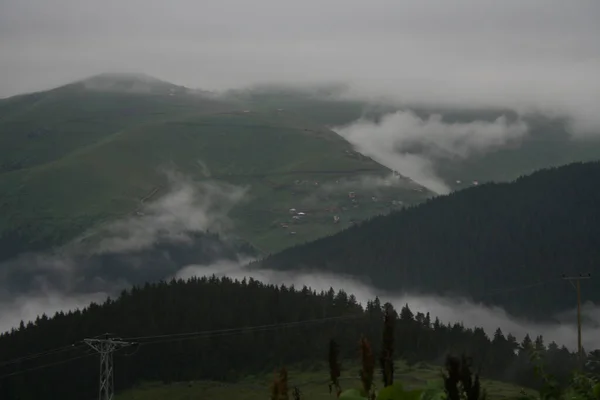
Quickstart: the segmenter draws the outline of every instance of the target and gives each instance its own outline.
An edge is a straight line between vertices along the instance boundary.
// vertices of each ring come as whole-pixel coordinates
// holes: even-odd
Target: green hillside
[[[125,129],[188,114],[201,114],[219,112],[235,109],[234,105],[195,94],[186,92],[180,87],[159,81],[155,84],[160,91],[156,93],[140,93],[106,87],[102,91],[96,85],[89,87],[87,80],[60,87],[49,91],[23,95],[0,100],[0,172],[6,172],[40,165],[57,160],[75,151],[97,143]],[[93,82],[103,82],[102,76],[89,79]],[[172,88],[166,93],[166,87]]]
[[[600,181],[600,162],[581,163],[540,171],[511,183],[491,183],[437,197],[417,206],[382,217],[378,217],[333,236],[288,249],[254,264],[258,268],[290,270],[312,268],[318,270],[369,277],[371,283],[385,290],[465,295],[479,301],[503,306],[513,314],[548,318],[555,312],[573,308],[572,287],[560,279],[562,274],[573,275],[591,272],[593,276],[599,272],[600,246],[600,188],[595,182]],[[527,293],[516,297],[509,292],[496,292],[501,287],[517,287],[531,285]],[[585,296],[587,301],[600,301],[600,292],[588,289]]]
[[[301,89],[269,87],[216,95],[188,89],[142,75],[104,74],[48,91],[0,100],[0,261],[24,251],[45,249],[65,243],[92,227],[133,213],[139,209],[141,200],[154,200],[165,194],[167,182],[164,170],[175,170],[190,176],[192,180],[226,182],[250,188],[246,200],[232,211],[236,233],[264,253],[271,253],[336,232],[368,217],[426,200],[431,194],[406,179],[379,181],[391,173],[388,169],[353,151],[352,146],[327,128],[349,123],[363,116],[375,119],[398,108],[388,104],[373,105],[363,101],[334,99],[340,88],[336,86]],[[563,121],[529,116],[532,135],[519,147],[502,149],[482,157],[436,163],[439,175],[455,189],[463,188],[472,180],[508,180],[531,170],[572,161],[593,159],[600,151],[595,142],[574,142],[569,139]],[[504,114],[514,117],[509,110],[437,110],[449,121],[491,120]],[[290,208],[305,213],[302,217],[290,215]],[[425,116],[434,111],[420,109],[416,113]]]
[[[363,116],[379,116],[383,113],[396,111],[397,107],[387,104],[371,104],[367,101],[344,99],[337,97],[344,88],[335,85],[329,86],[308,87],[304,90],[300,88],[275,85],[267,85],[241,90],[233,90],[225,93],[222,98],[229,101],[241,103],[248,107],[265,110],[280,109],[288,112],[292,111],[323,125],[336,126],[350,123]]]
[[[480,182],[493,181],[508,181],[516,179],[520,176],[545,168],[565,165],[575,162],[584,162],[600,160],[600,135],[577,139],[573,139],[566,127],[564,119],[528,115],[524,117],[529,127],[529,133],[519,143],[504,147],[483,155],[475,156],[462,160],[458,159],[437,161],[435,170],[454,190],[459,190],[469,186],[471,182],[476,180]]]
[[[214,180],[250,187],[248,199],[232,212],[237,233],[263,252],[271,252],[338,231],[357,220],[388,211],[399,201],[409,204],[423,200],[428,194],[418,186],[404,179],[395,181],[392,185],[361,192],[360,179],[388,177],[390,171],[370,159],[354,152],[349,144],[333,132],[292,112],[241,110],[237,104],[227,103],[193,93],[136,93],[86,88],[84,81],[47,92],[0,101],[0,153],[4,168],[0,178],[0,259],[28,250],[45,248],[64,243],[94,225],[130,214],[139,208],[141,199],[152,200],[165,193],[166,177],[160,170],[172,169],[190,176],[195,180]],[[306,213],[302,219],[291,219],[290,207]],[[355,191],[363,198],[359,203],[348,198],[348,191]],[[334,214],[340,214],[339,223],[333,222]]]
[[[521,117],[529,126],[529,133],[520,141],[494,149],[482,155],[472,155],[465,159],[459,157],[434,159],[433,166],[436,173],[452,190],[460,190],[472,185],[473,181],[483,182],[494,181],[509,181],[543,168],[565,165],[573,162],[598,160],[600,156],[600,135],[574,140],[569,132],[567,119],[534,114],[526,114]],[[277,108],[292,110],[310,119],[331,127],[335,127],[349,124],[361,118],[377,121],[384,115],[402,110],[410,110],[425,120],[432,114],[442,114],[442,120],[448,123],[468,123],[474,121],[494,122],[499,116],[506,116],[510,121],[519,117],[515,111],[508,109],[475,109],[441,108],[393,104],[384,100],[374,103],[367,101],[344,99],[337,95],[343,93],[344,86],[325,86],[301,89],[303,88],[272,85],[268,86],[230,92],[225,98],[242,103],[249,107],[269,109]],[[421,154],[416,149],[413,154]]]

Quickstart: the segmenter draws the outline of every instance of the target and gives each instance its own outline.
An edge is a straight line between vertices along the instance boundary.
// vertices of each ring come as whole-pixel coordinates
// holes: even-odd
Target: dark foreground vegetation
[[[339,360],[339,348],[335,340],[330,340],[328,358],[330,379],[329,392],[333,392],[339,400],[481,400],[487,399],[487,394],[481,383],[479,373],[472,373],[472,360],[464,355],[457,357],[449,355],[445,359],[444,369],[439,382],[430,383],[425,387],[408,389],[395,378],[394,351],[395,327],[398,316],[391,306],[386,303],[384,314],[383,333],[379,358],[381,385],[375,382],[376,357],[368,339],[363,336],[359,343],[359,349],[361,368],[359,372],[361,386],[343,390],[340,378],[342,366]],[[596,375],[574,371],[567,385],[561,385],[544,368],[544,362],[538,350],[534,348],[525,348],[520,351],[529,352],[536,375],[540,382],[538,396],[524,390],[514,399],[524,400],[547,399],[594,400],[600,399],[600,384]],[[291,394],[294,400],[301,400],[302,392],[297,386],[290,388],[287,370],[284,366],[275,377],[271,387],[271,400],[289,400]]]
[[[258,268],[293,270],[311,268],[316,270],[363,276],[368,275],[371,282],[383,289],[460,294],[485,302],[501,305],[514,314],[541,317],[573,307],[573,292],[571,286],[560,280],[561,274],[597,273],[600,256],[600,189],[600,162],[588,162],[543,170],[509,183],[490,183],[432,199],[422,204],[385,216],[377,217],[330,237],[287,249],[253,265]],[[498,293],[494,289],[546,282],[520,295]],[[600,291],[587,290],[585,300],[600,302]]]
[[[545,343],[542,337],[532,338],[528,336],[520,342],[510,335],[504,335],[499,328],[490,339],[481,328],[469,329],[459,324],[446,325],[428,315],[413,313],[407,305],[396,313],[390,304],[381,304],[377,298],[362,308],[351,294],[332,291],[316,293],[306,288],[300,290],[288,287],[266,285],[252,279],[239,282],[226,278],[211,277],[148,284],[125,291],[116,299],[110,299],[101,305],[93,304],[84,310],[42,317],[0,337],[0,399],[88,399],[97,395],[99,357],[80,340],[106,333],[139,343],[115,353],[115,387],[120,391],[143,381],[171,382],[204,379],[234,381],[248,374],[265,373],[283,365],[311,365],[322,360],[328,352],[328,341],[334,337],[340,349],[339,359],[356,358],[358,337],[374,338],[385,337],[381,322],[387,311],[389,327],[384,340],[394,343],[393,357],[405,359],[409,364],[420,362],[443,364],[447,354],[471,354],[483,377],[511,382],[530,387],[539,387],[542,383],[530,361],[530,350],[534,349],[544,361],[547,372],[556,376],[558,384],[566,384],[577,365],[577,356],[555,343]],[[22,357],[43,352],[39,357]]]

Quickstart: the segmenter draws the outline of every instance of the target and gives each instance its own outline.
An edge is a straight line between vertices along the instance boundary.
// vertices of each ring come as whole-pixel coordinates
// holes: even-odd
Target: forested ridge
[[[572,287],[559,279],[563,273],[569,275],[600,272],[600,162],[588,162],[543,170],[509,183],[490,183],[431,199],[422,204],[364,222],[335,235],[284,250],[252,265],[253,267],[285,270],[310,269],[365,276],[377,287],[388,290],[468,295],[476,300],[502,305],[512,313],[541,317],[573,307]],[[521,296],[494,296],[489,294],[496,288],[553,281],[533,288]],[[584,300],[600,301],[600,291],[586,290]]]
[[[106,332],[140,344],[115,352],[115,384],[118,391],[144,381],[233,380],[249,374],[271,371],[277,367],[301,364],[307,366],[326,359],[329,340],[334,339],[340,344],[342,358],[356,358],[359,339],[363,334],[377,344],[381,334],[384,311],[392,307],[375,299],[362,308],[351,294],[331,290],[319,293],[303,288],[267,285],[252,279],[240,281],[215,276],[149,284],[125,291],[117,298],[73,312],[60,312],[51,318],[44,316],[0,336],[0,399],[88,399],[97,395],[98,375],[98,355],[80,341]],[[419,361],[441,363],[447,353],[467,353],[474,357],[475,365],[481,365],[483,376],[535,387],[536,382],[527,350],[536,348],[546,360],[549,371],[564,380],[576,364],[575,356],[555,343],[545,344],[542,337],[534,338],[527,337],[520,343],[511,335],[504,335],[499,328],[490,339],[481,328],[469,329],[457,323],[446,325],[428,314],[414,313],[406,306],[395,314],[395,354],[411,363]],[[197,332],[189,335],[169,335],[187,332]],[[43,356],[27,357],[40,352]]]

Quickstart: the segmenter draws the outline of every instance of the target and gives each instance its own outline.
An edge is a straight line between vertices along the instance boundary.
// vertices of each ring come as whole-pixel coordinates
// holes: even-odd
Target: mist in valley
[[[465,159],[473,155],[481,155],[499,148],[513,141],[519,140],[528,133],[528,125],[523,121],[509,122],[505,116],[501,116],[491,122],[479,120],[464,123],[460,122],[450,123],[442,120],[442,114],[434,114],[424,119],[409,110],[384,115],[378,123],[364,118],[348,125],[332,128],[339,134],[355,146],[357,150],[396,171],[400,171],[406,176],[438,194],[448,194],[451,189],[436,173],[434,167],[436,161],[440,159]]]
[[[533,337],[542,334],[546,343],[553,341],[575,352],[577,343],[576,308],[566,310],[549,318],[549,322],[541,323],[521,318],[515,318],[499,307],[492,307],[470,301],[464,298],[451,298],[420,294],[383,292],[358,279],[348,276],[324,273],[314,271],[293,273],[268,270],[248,270],[246,264],[254,259],[247,257],[241,257],[236,260],[221,260],[209,265],[193,265],[181,266],[179,270],[172,275],[164,275],[164,279],[186,279],[211,275],[224,276],[236,279],[252,278],[267,284],[293,286],[298,289],[306,286],[318,292],[333,289],[337,291],[342,290],[355,296],[358,302],[365,306],[366,302],[377,297],[383,302],[391,302],[398,311],[407,304],[413,312],[430,313],[432,319],[439,318],[442,323],[462,323],[466,327],[482,327],[489,336],[493,336],[495,330],[500,327],[504,334],[512,333],[519,341],[527,334]],[[0,303],[0,331],[6,331],[18,326],[21,320],[27,322],[42,314],[52,316],[55,312],[82,309],[92,302],[102,303],[108,296],[114,297],[119,293],[106,286],[107,292],[63,293],[53,290],[31,292],[8,299],[3,299]],[[583,347],[587,350],[600,349],[600,308],[590,303],[586,303],[582,310],[584,322],[582,332]],[[511,291],[512,296],[520,294]]]
[[[102,302],[109,296],[118,296],[120,292],[133,286],[161,280],[173,275],[184,265],[197,262],[211,264],[217,261],[237,260],[255,255],[252,251],[238,244],[239,239],[234,235],[235,225],[229,216],[231,209],[244,201],[248,188],[212,181],[196,182],[185,176],[170,170],[165,172],[168,184],[158,198],[143,205],[130,216],[95,227],[62,247],[45,252],[25,253],[0,264],[0,332],[18,326],[21,320],[30,321],[43,314],[49,316],[60,310],[64,311],[87,306],[91,301]]]
[[[374,287],[363,280],[349,276],[313,271],[301,271],[293,273],[280,271],[248,269],[243,263],[228,263],[206,266],[185,266],[174,277],[184,279],[196,276],[224,276],[240,280],[251,277],[264,283],[291,286],[300,289],[305,286],[317,291],[327,291],[331,288],[337,291],[342,290],[349,294],[353,294],[364,307],[368,301],[378,297],[382,303],[390,302],[398,312],[406,303],[413,312],[430,313],[432,320],[438,317],[442,323],[463,323],[465,327],[482,327],[491,338],[497,328],[501,328],[504,334],[511,333],[521,341],[527,333],[532,337],[542,334],[546,343],[553,341],[572,350],[576,350],[577,344],[576,308],[571,309],[549,317],[547,323],[538,323],[525,319],[513,317],[499,307],[492,307],[470,301],[466,298],[448,297],[420,294],[385,292]],[[585,322],[582,330],[583,346],[589,351],[600,347],[600,308],[588,302],[581,311]],[[508,295],[519,296],[519,292],[509,287]],[[526,292],[527,288],[525,284],[520,293]],[[575,305],[575,292],[573,296]]]
[[[299,289],[306,285],[315,291],[342,290],[354,295],[363,306],[377,296],[383,302],[390,301],[398,310],[407,303],[413,312],[428,312],[445,323],[462,323],[467,327],[481,326],[490,336],[499,326],[505,334],[511,333],[521,340],[527,332],[532,336],[543,334],[546,342],[555,341],[573,350],[576,344],[575,310],[567,310],[550,318],[543,324],[513,317],[500,308],[475,303],[464,298],[448,298],[418,293],[396,293],[382,291],[369,284],[368,280],[308,270],[293,273],[262,269],[249,268],[248,264],[257,259],[257,254],[241,253],[234,247],[229,248],[221,242],[194,241],[194,235],[210,229],[220,233],[224,244],[234,240],[234,227],[228,215],[231,208],[243,201],[247,189],[218,183],[193,182],[178,174],[171,174],[169,190],[160,198],[146,205],[142,216],[138,215],[114,222],[95,233],[101,235],[84,246],[80,240],[69,244],[62,251],[23,255],[0,266],[3,276],[0,292],[0,331],[6,331],[18,326],[22,319],[25,323],[43,314],[51,316],[56,312],[85,308],[90,302],[103,302],[109,295],[113,298],[133,284],[142,284],[149,280],[153,281],[217,275],[235,279],[252,278],[269,284],[293,286]],[[600,308],[587,303],[583,309],[584,317],[583,341],[585,348],[590,350],[600,347]],[[527,291],[525,286],[520,291],[510,287],[506,295],[516,296]],[[194,249],[200,249],[206,261],[198,263]],[[502,292],[502,288],[493,288]]]

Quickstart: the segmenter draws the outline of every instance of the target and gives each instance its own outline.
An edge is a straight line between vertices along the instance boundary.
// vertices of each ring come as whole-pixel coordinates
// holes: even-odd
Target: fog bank
[[[176,277],[186,279],[195,276],[217,275],[241,280],[245,277],[251,277],[264,283],[279,285],[293,285],[297,288],[307,286],[317,291],[326,291],[332,288],[354,294],[358,301],[364,306],[368,300],[372,300],[377,296],[382,302],[391,302],[398,311],[407,303],[413,312],[430,313],[432,319],[438,317],[441,322],[448,323],[462,322],[466,327],[482,327],[490,337],[499,326],[504,334],[511,333],[521,341],[527,332],[532,337],[543,335],[546,343],[553,341],[574,351],[577,347],[577,328],[574,322],[575,309],[554,316],[555,323],[538,324],[524,319],[514,318],[499,307],[489,307],[462,299],[404,293],[391,293],[376,289],[366,283],[348,276],[312,272],[301,272],[293,273],[269,270],[249,270],[241,263],[220,263],[212,266],[188,266],[177,272]],[[582,331],[583,347],[589,351],[600,347],[600,308],[587,305],[582,310],[585,321]],[[518,295],[517,291],[510,295]]]
[[[572,130],[579,134],[599,134],[600,116],[596,110],[600,97],[600,47],[597,43],[600,32],[600,3],[595,0],[537,0],[517,1],[462,0],[451,2],[440,0],[375,0],[368,2],[357,0],[307,0],[300,3],[284,3],[273,0],[207,0],[203,1],[175,0],[168,4],[158,0],[110,0],[100,3],[87,0],[5,0],[0,3],[0,54],[0,97],[52,87],[103,72],[141,72],[188,87],[220,90],[267,82],[309,83],[339,81],[350,83],[349,96],[364,98],[388,97],[403,103],[473,107],[506,107],[524,111],[541,110],[547,113],[567,115],[572,118]]]

